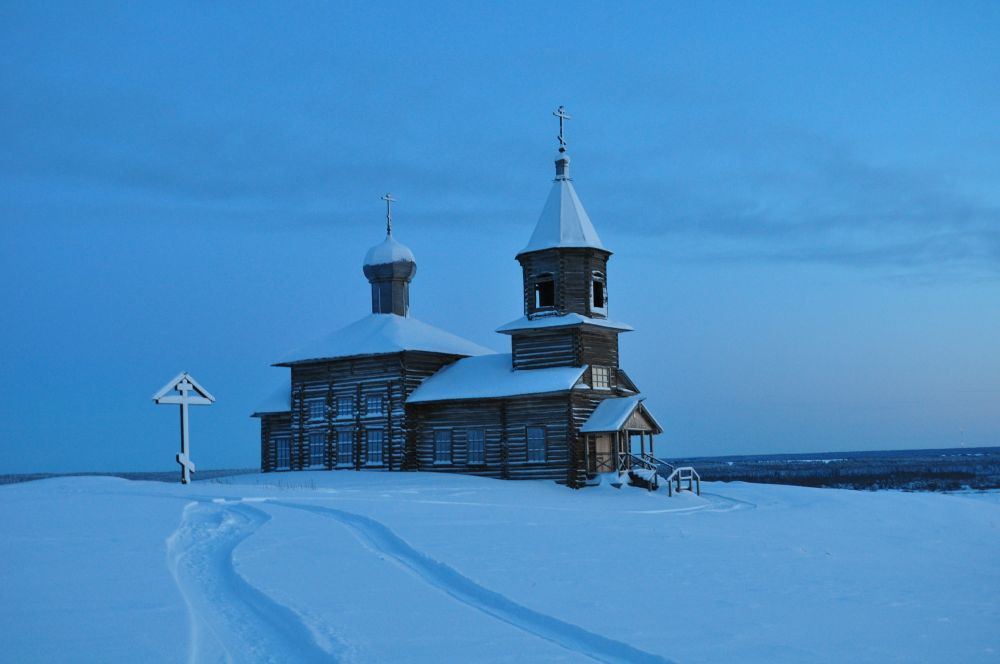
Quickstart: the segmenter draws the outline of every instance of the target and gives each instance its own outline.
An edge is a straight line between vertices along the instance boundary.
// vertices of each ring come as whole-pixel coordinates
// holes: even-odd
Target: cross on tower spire
[[[397,199],[394,198],[391,193],[388,193],[379,200],[383,200],[386,202],[387,210],[387,224],[386,228],[387,232],[387,236],[391,236],[392,228],[391,203],[396,201]]]
[[[557,111],[553,112],[553,115],[559,118],[559,133],[558,138],[560,145],[559,152],[566,152],[566,142],[564,136],[564,121],[572,118],[567,114],[564,106],[559,106]]]

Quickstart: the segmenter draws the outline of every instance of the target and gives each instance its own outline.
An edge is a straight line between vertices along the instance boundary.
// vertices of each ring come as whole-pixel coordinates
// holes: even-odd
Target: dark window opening
[[[605,291],[604,282],[596,280],[593,283],[593,307],[602,309],[606,307]]]
[[[555,295],[554,282],[551,276],[538,279],[535,284],[535,308],[555,307]]]

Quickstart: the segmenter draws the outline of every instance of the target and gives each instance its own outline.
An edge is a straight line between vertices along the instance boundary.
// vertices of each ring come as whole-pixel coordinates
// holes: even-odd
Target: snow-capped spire
[[[560,130],[558,137],[560,148],[555,161],[556,177],[548,198],[528,244],[519,254],[551,248],[593,248],[605,250],[597,233],[575,191],[569,173],[570,158],[566,150],[566,143],[564,133],[564,121],[571,118],[561,105],[553,115],[559,118]]]
[[[386,239],[369,249],[364,260],[363,270],[372,287],[372,312],[376,314],[393,314],[404,316],[408,315],[408,286],[416,271],[415,257],[407,246],[395,240],[392,235],[391,203],[395,200],[390,193],[380,198],[386,202]]]

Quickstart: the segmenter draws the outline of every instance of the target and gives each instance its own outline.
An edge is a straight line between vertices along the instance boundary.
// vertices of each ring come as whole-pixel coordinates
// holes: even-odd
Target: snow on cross
[[[190,482],[190,474],[195,471],[195,466],[189,457],[188,410],[188,405],[211,405],[216,399],[186,372],[182,372],[168,383],[152,397],[156,404],[180,404],[181,431],[181,451],[175,457],[181,468],[181,480],[184,485]]]

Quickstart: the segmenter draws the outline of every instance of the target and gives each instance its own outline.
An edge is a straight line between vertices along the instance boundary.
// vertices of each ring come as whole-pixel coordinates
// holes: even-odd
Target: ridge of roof
[[[396,353],[406,351],[421,351],[463,356],[474,356],[494,353],[494,351],[414,318],[385,313],[368,315],[300,348],[285,354],[274,366],[286,366],[300,362],[324,360],[353,356]]]

